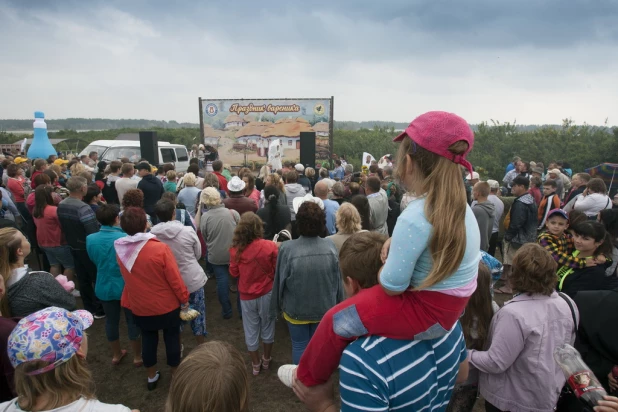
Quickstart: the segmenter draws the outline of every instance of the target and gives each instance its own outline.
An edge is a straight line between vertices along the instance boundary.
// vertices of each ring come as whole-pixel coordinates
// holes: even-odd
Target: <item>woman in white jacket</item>
[[[585,213],[589,218],[592,217],[596,218],[597,214],[602,210],[612,208],[612,202],[607,193],[607,189],[603,180],[599,178],[594,178],[589,181],[586,189],[582,195],[577,197],[573,206],[573,209]]]
[[[207,334],[206,327],[206,314],[204,289],[207,279],[206,275],[198,260],[201,256],[201,245],[195,230],[174,219],[176,214],[174,202],[163,198],[155,204],[155,211],[160,223],[151,228],[151,233],[155,235],[158,240],[169,246],[173,253],[183,280],[189,292],[189,305],[201,314],[191,322],[191,327],[198,345],[204,342]]]

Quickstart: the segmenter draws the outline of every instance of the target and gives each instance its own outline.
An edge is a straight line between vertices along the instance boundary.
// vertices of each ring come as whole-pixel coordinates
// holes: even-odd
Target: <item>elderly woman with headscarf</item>
[[[324,314],[332,307],[344,299],[343,286],[340,273],[337,249],[332,241],[319,237],[325,230],[326,219],[322,200],[307,194],[306,196],[294,199],[293,205],[297,218],[299,238],[282,243],[279,252],[271,301],[271,316],[275,317],[282,312],[288,326],[292,343],[292,353],[293,363],[298,364],[301,357]]]
[[[207,261],[211,266],[215,276],[217,285],[217,295],[222,308],[222,315],[224,319],[230,319],[232,316],[232,306],[229,297],[229,272],[230,256],[229,249],[232,243],[234,231],[237,224],[240,219],[240,215],[234,210],[228,209],[221,202],[221,197],[219,191],[213,187],[209,187],[202,191],[198,213],[200,215],[199,228],[207,245]]]

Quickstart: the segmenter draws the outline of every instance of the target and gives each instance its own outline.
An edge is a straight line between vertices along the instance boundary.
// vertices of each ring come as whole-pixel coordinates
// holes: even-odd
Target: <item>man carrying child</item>
[[[391,339],[379,336],[368,336],[360,338],[349,344],[341,357],[339,378],[342,410],[352,406],[356,409],[368,410],[397,409],[414,410],[435,409],[448,404],[455,381],[465,381],[468,373],[467,353],[461,327],[458,322],[446,335],[433,339],[419,341]],[[345,290],[348,298],[361,293],[378,284],[378,273],[382,265],[380,255],[386,236],[370,232],[362,232],[353,235],[343,246],[340,253],[340,265]],[[294,391],[311,411],[337,412],[332,382],[317,386],[308,387],[295,377],[295,369],[288,369]],[[355,309],[344,301],[330,310],[322,321],[330,320],[335,331],[342,332],[346,329],[364,327],[356,314]],[[416,385],[408,384],[416,381]]]

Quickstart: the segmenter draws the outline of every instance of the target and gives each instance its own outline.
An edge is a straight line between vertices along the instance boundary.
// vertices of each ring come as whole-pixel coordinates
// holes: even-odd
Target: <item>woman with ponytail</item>
[[[475,143],[473,132],[465,120],[451,113],[441,112],[428,112],[415,119],[394,141],[400,142],[397,165],[397,175],[409,191],[421,195],[400,214],[391,239],[385,243],[382,252],[383,265],[379,274],[379,284],[348,299],[333,308],[325,315],[304,354],[297,370],[297,379],[306,386],[314,386],[326,382],[337,367],[342,353],[346,346],[360,336],[375,335],[404,340],[429,340],[455,333],[461,334],[461,328],[454,328],[476,286],[476,281],[480,256],[480,234],[475,217],[466,200],[466,192],[461,174],[462,165],[471,173],[472,165],[465,159]]]
[[[13,228],[0,229],[0,272],[6,287],[6,292],[1,303],[1,312],[3,316],[12,317],[25,317],[37,311],[52,306],[59,307],[69,310],[76,310],[75,298],[57,281],[51,273],[40,271],[31,271],[24,261],[31,251],[30,244],[22,232]]]
[[[264,229],[263,233],[264,239],[272,240],[274,236],[284,229],[291,230],[291,214],[289,209],[286,205],[282,205],[279,201],[282,194],[276,186],[272,185],[267,185],[264,190],[265,206],[257,211],[257,215],[261,218],[264,225]]]

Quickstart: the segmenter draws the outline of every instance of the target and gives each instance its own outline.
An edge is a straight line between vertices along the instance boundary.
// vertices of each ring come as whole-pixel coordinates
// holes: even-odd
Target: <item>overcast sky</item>
[[[0,0],[0,118],[31,118],[34,110],[44,110],[48,118],[87,117],[156,119],[198,122],[198,98],[335,97],[335,120],[407,121],[428,110],[450,110],[475,123],[491,119],[528,124],[559,123],[568,116],[577,122],[618,125],[618,0],[516,0],[370,0],[154,1],[68,1]]]

